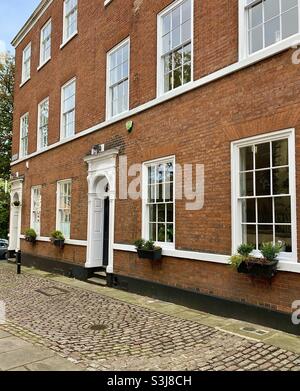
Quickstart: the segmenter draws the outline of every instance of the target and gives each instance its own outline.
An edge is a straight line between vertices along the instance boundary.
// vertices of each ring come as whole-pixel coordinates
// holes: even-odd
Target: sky
[[[0,52],[8,50],[12,53],[14,53],[14,50],[10,43],[15,36],[38,5],[41,0],[0,0]]]

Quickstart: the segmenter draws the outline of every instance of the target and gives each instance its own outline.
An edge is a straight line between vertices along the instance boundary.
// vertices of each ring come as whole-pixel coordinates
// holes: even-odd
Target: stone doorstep
[[[55,275],[49,278],[49,273],[33,268],[23,267],[21,271],[44,278],[51,279],[72,287],[92,291],[111,298],[131,304],[140,306],[144,308],[150,309],[160,313],[179,318],[197,322],[201,324],[215,328],[221,331],[236,335],[250,340],[261,341],[272,346],[279,347],[296,353],[300,353],[300,337],[296,336],[277,330],[258,325],[252,324],[234,319],[225,318],[195,310],[172,303],[169,303],[147,297],[145,297],[132,293],[121,291],[116,289],[98,286],[59,275]],[[250,327],[259,330],[267,331],[264,335],[259,335],[255,333],[249,332],[243,329]],[[14,265],[6,264],[5,267],[14,268]]]

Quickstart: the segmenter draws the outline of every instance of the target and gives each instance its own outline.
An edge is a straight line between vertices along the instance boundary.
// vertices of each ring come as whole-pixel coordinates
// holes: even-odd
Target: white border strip
[[[276,54],[300,43],[300,33],[283,41],[281,41],[273,45],[258,53],[253,54],[247,58],[226,67],[210,74],[195,81],[189,83],[179,88],[154,99],[111,119],[105,121],[97,124],[87,129],[82,131],[67,139],[55,143],[46,148],[42,151],[37,151],[10,164],[13,166],[41,154],[58,147],[67,143],[85,136],[91,133],[98,131],[118,122],[138,114],[149,109],[183,94],[210,83],[241,70],[260,61]]]
[[[65,242],[65,244],[70,245],[86,247],[87,245],[87,241],[81,240],[66,239]],[[50,237],[46,237],[38,236],[36,240],[39,242],[46,242],[50,243]],[[25,239],[25,235],[20,235],[20,239],[26,240]]]
[[[165,256],[170,257],[208,262],[221,264],[228,265],[230,255],[223,255],[206,253],[194,252],[190,251],[174,250],[163,249],[162,254]],[[278,270],[288,272],[300,273],[300,263],[290,262],[279,262]],[[113,250],[120,251],[136,253],[135,246],[131,245],[119,244],[113,244]]]

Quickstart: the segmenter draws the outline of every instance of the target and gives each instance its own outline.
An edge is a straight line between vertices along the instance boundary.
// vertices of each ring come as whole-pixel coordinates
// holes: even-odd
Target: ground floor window
[[[39,237],[40,233],[41,215],[41,187],[34,187],[32,188],[31,197],[32,197],[31,202],[31,228],[33,228]]]
[[[62,232],[66,239],[70,239],[71,214],[71,180],[64,181],[58,182],[57,197],[58,208],[57,209],[57,229]]]
[[[143,223],[144,229],[144,235],[145,239],[152,240],[159,243],[172,245],[174,243],[175,227],[174,210],[175,212],[174,187],[174,174],[175,167],[173,158],[169,158],[167,159],[146,163],[145,162],[144,179],[144,219]]]
[[[237,246],[242,243],[253,243],[258,252],[263,242],[276,242],[281,241],[283,245],[283,252],[287,258],[297,258],[296,241],[295,184],[295,161],[294,132],[290,130],[245,140],[233,144],[233,157],[234,165],[233,169],[234,187],[234,200],[233,211],[235,218],[235,230],[234,241]]]

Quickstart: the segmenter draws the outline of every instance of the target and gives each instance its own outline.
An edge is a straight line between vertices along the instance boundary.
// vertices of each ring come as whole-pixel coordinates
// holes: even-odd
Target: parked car
[[[4,239],[0,239],[0,259],[6,259],[7,255],[8,247],[8,241]]]

